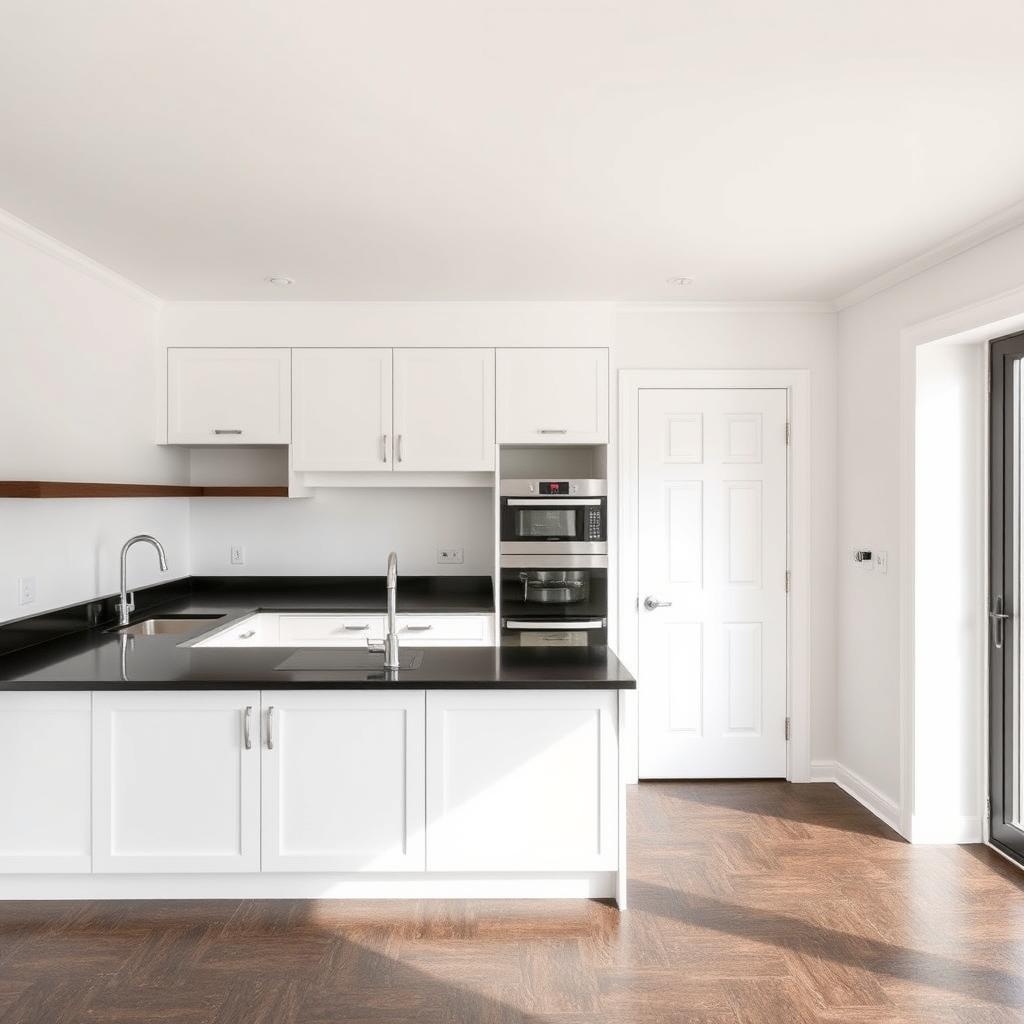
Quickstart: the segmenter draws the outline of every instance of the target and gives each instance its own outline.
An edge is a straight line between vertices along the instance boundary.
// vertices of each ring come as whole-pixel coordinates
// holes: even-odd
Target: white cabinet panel
[[[0,872],[90,872],[91,864],[90,766],[91,762],[91,694],[78,692],[58,693],[0,693]]]
[[[494,469],[494,349],[447,349],[425,348],[421,349],[395,349],[394,354],[394,395],[395,471],[488,471]]]
[[[377,614],[288,614],[282,613],[279,618],[279,636],[281,646],[346,646],[365,647],[367,639],[380,640],[384,637],[384,617]]]
[[[160,692],[98,692],[93,695],[93,762],[94,867],[97,872],[189,872],[258,871],[260,867],[259,834],[259,691],[178,691]]]
[[[496,374],[496,413],[498,442],[508,444],[602,444],[608,442],[608,350],[595,348],[552,348],[497,349]]]
[[[427,693],[427,866],[431,871],[574,870],[611,870],[617,865],[618,791],[617,738],[617,694],[613,691],[432,691]]]
[[[293,350],[293,400],[294,412],[292,468],[297,471],[390,471],[392,467],[392,350],[386,349],[349,348],[298,348]]]
[[[263,871],[415,871],[424,870],[424,770],[424,691],[366,691],[352,692],[283,690],[263,692],[266,745],[263,756]]]
[[[494,643],[494,616],[485,614],[464,615],[446,614],[398,614],[397,625],[401,644],[405,646],[485,646]]]
[[[168,442],[188,445],[267,444],[288,444],[291,434],[291,354],[289,349],[253,348],[169,348],[168,353]]]

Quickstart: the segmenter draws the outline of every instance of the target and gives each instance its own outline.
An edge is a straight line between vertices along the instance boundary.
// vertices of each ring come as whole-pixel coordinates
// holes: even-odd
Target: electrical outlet
[[[23,577],[18,579],[18,599],[20,605],[27,605],[35,602],[36,598],[36,581],[35,577]]]
[[[244,546],[238,545],[232,545],[230,548],[230,563],[233,565],[245,565],[245,550]]]
[[[437,550],[437,564],[462,564],[464,561],[464,550],[461,548],[446,548]]]

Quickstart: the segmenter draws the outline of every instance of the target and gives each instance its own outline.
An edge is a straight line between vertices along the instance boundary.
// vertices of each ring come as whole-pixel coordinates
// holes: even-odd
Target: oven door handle
[[[582,506],[600,506],[605,499],[599,498],[578,498],[570,496],[542,498],[503,498],[504,502],[509,506],[549,507]]]
[[[606,621],[601,619],[582,621],[562,621],[556,620],[536,621],[507,619],[504,626],[509,629],[544,630],[562,632],[577,630],[594,630],[604,628]]]

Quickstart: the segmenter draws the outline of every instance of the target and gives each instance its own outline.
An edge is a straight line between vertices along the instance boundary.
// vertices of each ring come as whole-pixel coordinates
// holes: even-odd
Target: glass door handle
[[[992,640],[994,648],[998,650],[1002,649],[1004,640],[1004,623],[1007,619],[1012,618],[1010,614],[1003,612],[1003,599],[1001,595],[995,599],[995,606],[994,610],[989,612],[989,616],[992,622]]]

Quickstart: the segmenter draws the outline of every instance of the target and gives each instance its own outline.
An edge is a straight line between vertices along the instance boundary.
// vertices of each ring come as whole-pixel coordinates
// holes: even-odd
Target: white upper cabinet
[[[496,369],[497,384],[496,399],[497,441],[507,444],[603,444],[608,442],[608,350],[603,348],[524,348],[498,350]]]
[[[494,469],[494,349],[445,349],[425,348],[421,349],[396,349],[394,353],[394,467],[396,471],[489,471]]]
[[[377,348],[303,348],[293,350],[294,429],[293,434],[292,468],[299,471],[390,471],[392,467],[392,350]]]
[[[288,444],[291,434],[291,351],[286,348],[169,348],[168,352],[168,404],[167,441],[172,444],[205,445],[243,444],[248,445]]]

